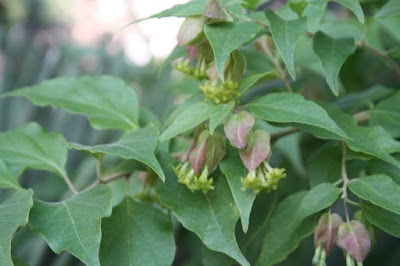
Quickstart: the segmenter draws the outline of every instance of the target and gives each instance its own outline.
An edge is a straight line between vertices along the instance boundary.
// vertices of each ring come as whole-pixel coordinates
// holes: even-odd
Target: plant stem
[[[79,194],[73,185],[71,181],[67,175],[63,176],[63,177],[69,188],[73,193],[75,195]]]
[[[97,178],[98,180],[102,180],[102,164],[104,155],[103,155],[99,157],[98,160],[96,168]]]
[[[119,178],[127,176],[131,174],[133,172],[122,172],[120,173],[116,173],[102,179],[100,182],[101,183],[105,184],[113,181]]]
[[[346,145],[343,141],[342,144],[343,148],[342,157],[342,166],[341,164],[342,172],[342,177],[343,181],[342,194],[341,198],[344,200],[344,208],[346,217],[346,221],[349,222],[349,216],[347,206],[347,186],[349,182],[348,175],[347,177],[346,162],[346,158],[345,160],[346,154]]]
[[[359,123],[361,123],[369,121],[371,117],[370,113],[367,111],[364,111],[357,113],[353,115],[353,118]]]
[[[293,93],[293,89],[292,89],[290,84],[287,78],[285,73],[277,59],[274,57],[269,48],[267,43],[263,40],[259,41],[261,42],[257,42],[260,44],[260,47],[263,51],[268,57],[271,61],[275,67],[275,68],[279,74],[284,83],[286,88],[287,88],[288,92]]]
[[[357,42],[356,45],[359,47],[363,47],[368,49],[377,55],[381,57],[389,63],[393,68],[398,76],[400,77],[400,68],[396,63],[395,61],[390,58],[387,54],[382,52],[378,49],[362,41],[361,42]]]

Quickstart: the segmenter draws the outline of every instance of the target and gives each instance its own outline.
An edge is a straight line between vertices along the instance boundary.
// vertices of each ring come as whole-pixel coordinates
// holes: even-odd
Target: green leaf
[[[177,178],[171,168],[173,162],[168,155],[163,155],[161,160],[160,160],[167,178],[165,183],[160,183],[157,188],[160,199],[163,204],[172,210],[177,218],[185,228],[196,233],[203,242],[209,249],[227,254],[239,263],[243,265],[250,265],[241,252],[236,242],[234,231],[236,222],[239,218],[239,213],[233,199],[227,183],[223,177],[214,177],[214,184],[215,190],[206,193],[198,192],[193,193],[183,185],[177,182]]]
[[[22,173],[24,169],[29,168],[45,170],[58,174],[62,176],[66,176],[65,167],[68,152],[66,142],[62,135],[54,132],[50,133],[46,133],[37,123],[28,123],[19,128],[0,134],[0,159],[2,159],[12,175],[17,177]]]
[[[13,264],[11,256],[11,240],[18,227],[26,225],[28,223],[29,211],[33,204],[32,195],[33,197],[33,192],[30,188],[29,190],[19,190],[13,194],[13,195],[0,205],[0,259],[1,265],[8,266],[12,266]]]
[[[160,137],[160,142],[165,141],[177,135],[185,132],[195,127],[205,121],[211,117],[213,117],[213,120],[218,120],[221,113],[226,112],[232,109],[226,108],[234,103],[229,103],[225,105],[216,105],[212,103],[202,102],[198,102],[191,105],[187,108],[182,111],[175,119],[169,127],[164,131]],[[213,122],[213,128],[215,125],[216,121]]]
[[[30,214],[29,223],[31,230],[36,233],[40,233],[45,239],[52,250],[58,254],[64,250],[68,251],[87,265],[100,265],[99,258],[99,252],[101,237],[101,218],[106,217],[111,215],[111,201],[112,195],[110,189],[102,184],[88,191],[61,202],[51,203],[36,200]]]
[[[359,197],[387,210],[395,213],[400,214],[400,186],[394,182],[390,177],[383,175],[374,175],[368,176],[361,177],[351,181],[349,185],[350,190]]]
[[[361,23],[364,23],[364,14],[359,2],[359,0],[332,0],[350,9],[356,16]]]
[[[202,15],[205,7],[206,1],[204,0],[193,0],[183,4],[176,5],[169,9],[164,10],[158,13],[146,18],[138,20],[133,21],[126,26],[125,27],[129,26],[129,25],[153,18],[175,17],[185,17],[198,15]]]
[[[376,159],[368,161],[368,170],[374,175],[382,174],[388,176],[395,182],[399,185],[400,185],[400,172],[398,167],[393,166],[393,165],[381,160]]]
[[[260,4],[260,0],[242,0],[241,3],[242,7],[249,10],[255,11],[256,7]]]
[[[341,165],[342,151],[341,146],[330,143],[325,145],[318,150],[314,152],[310,161],[309,169],[308,174],[310,182],[311,187],[314,187],[319,184],[324,183],[333,183],[341,178]]]
[[[215,129],[226,117],[231,112],[235,105],[235,102],[233,101],[223,105],[223,107],[219,112],[215,112],[210,115],[209,130],[211,135],[212,135]]]
[[[7,167],[4,163],[3,160],[0,159],[0,188],[4,188],[19,189],[21,188],[15,177],[10,173]]]
[[[322,32],[317,32],[313,39],[313,46],[314,50],[318,56],[321,61],[325,74],[326,80],[334,95],[337,96],[339,95],[339,90],[337,82],[339,72],[343,64],[348,57],[350,55],[354,53],[356,48],[355,44],[354,39],[346,38],[334,39],[327,35]]]
[[[294,20],[284,20],[279,16],[275,14],[272,10],[268,9],[266,12],[267,17],[270,22],[270,29],[274,42],[280,53],[291,77],[294,81],[296,76],[295,72],[294,59],[294,50],[297,43],[300,37],[306,32],[307,26],[307,18],[301,18]]]
[[[280,203],[272,217],[265,236],[260,256],[256,265],[270,265],[275,264],[283,260],[297,247],[301,240],[313,232],[316,223],[317,213],[333,204],[339,196],[339,189],[331,184],[324,183],[317,186],[307,192],[299,192],[290,196]]]
[[[136,202],[130,197],[126,197],[120,204],[113,208],[112,216],[102,221],[102,238],[100,252],[100,260],[102,265],[171,265],[174,259],[175,253],[175,244],[173,236],[171,222],[167,215],[152,206]]]
[[[29,98],[35,105],[44,106],[50,105],[54,107],[62,108],[69,112],[74,113],[82,114],[86,116],[93,127],[99,129],[119,129],[124,130],[138,128],[139,108],[138,98],[134,89],[129,86],[122,80],[111,76],[84,76],[80,77],[61,77],[46,81],[38,85],[9,92],[0,96],[2,98],[8,96],[23,96]]]
[[[398,92],[389,98],[382,101],[377,104],[375,108],[370,111],[371,116],[370,123],[372,125],[380,125],[386,130],[394,137],[400,137],[400,122],[399,124],[400,116],[400,104],[399,106],[400,98],[400,92]]]
[[[340,138],[348,138],[347,134],[333,121],[324,109],[314,102],[304,99],[304,97],[298,94],[290,93],[271,93],[256,100],[251,103],[251,109],[254,115],[264,120],[272,122],[283,123],[294,123],[297,125],[303,125],[307,126],[308,131],[315,128],[322,131],[331,133]]]
[[[372,204],[368,202],[364,202],[361,206],[364,212],[365,217],[367,218],[369,222],[380,228],[386,232],[400,239],[400,215],[389,211],[385,209]]]
[[[400,146],[400,142],[395,141],[382,127],[367,127],[357,126],[357,122],[349,115],[341,111],[340,109],[333,105],[320,102],[320,103],[337,124],[346,132],[349,137],[348,139],[343,139],[348,145],[350,149],[356,152],[361,152],[375,157],[385,161],[397,167],[400,167],[400,161],[395,159],[390,153],[399,151]],[[316,131],[311,128],[313,134],[320,138],[329,139],[333,139],[337,137],[326,131]]]
[[[237,89],[240,93],[244,93],[247,89],[251,88],[254,84],[262,78],[271,73],[273,73],[273,71],[270,71],[262,73],[253,75],[245,78],[240,81],[238,85],[238,89]]]
[[[256,35],[261,29],[260,25],[252,22],[248,22],[240,21],[241,22],[227,23],[221,23],[210,25],[205,25],[204,30],[208,40],[210,43],[213,50],[216,63],[217,70],[220,77],[223,82],[224,80],[224,67],[225,63],[229,56],[232,52],[240,47],[245,43],[254,39]]]
[[[309,3],[306,1],[296,1],[291,0],[288,4],[291,10],[292,10],[297,13],[297,14],[300,18],[302,16],[305,9],[308,5]]]
[[[233,198],[239,210],[241,219],[242,228],[244,232],[247,232],[249,225],[249,221],[253,203],[257,195],[251,190],[242,191],[242,187],[241,178],[245,178],[248,172],[244,166],[239,156],[238,150],[234,148],[230,145],[226,145],[227,147],[227,153],[224,159],[220,164],[220,169],[224,174],[227,180],[233,196]]]
[[[69,143],[69,147],[74,149],[87,151],[95,155],[101,153],[116,155],[126,159],[133,159],[141,162],[145,164],[155,171],[160,178],[164,181],[165,177],[163,172],[154,154],[154,152],[158,142],[159,133],[157,127],[150,125],[142,129],[139,129],[126,132],[121,139],[116,142],[107,144],[101,144],[92,146],[88,146],[75,143]]]

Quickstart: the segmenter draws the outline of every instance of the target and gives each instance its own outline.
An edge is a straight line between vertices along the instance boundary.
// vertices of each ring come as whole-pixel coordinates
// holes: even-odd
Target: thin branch
[[[363,47],[368,49],[377,55],[381,57],[389,63],[393,68],[398,76],[400,77],[400,68],[393,59],[388,56],[387,54],[382,52],[378,49],[364,42],[358,42],[355,44],[359,47]]]
[[[342,163],[341,167],[342,169],[342,177],[343,181],[342,194],[341,198],[344,200],[344,208],[346,217],[346,221],[349,222],[349,216],[347,206],[347,199],[348,201],[347,194],[347,186],[349,182],[348,175],[347,177],[346,162],[346,145],[343,141]]]
[[[122,172],[120,173],[116,173],[111,175],[107,177],[105,177],[101,180],[100,184],[101,183],[105,184],[113,181],[119,178],[124,177],[131,174],[133,172]]]
[[[288,92],[293,93],[293,89],[292,89],[290,84],[285,73],[280,64],[273,55],[270,50],[266,42],[262,40],[258,42],[258,43],[263,51],[268,57],[271,61],[275,67],[284,83],[286,88],[287,88]]]
[[[370,113],[367,111],[364,111],[357,113],[353,115],[353,118],[359,123],[361,123],[369,121],[371,117]]]
[[[102,180],[102,165],[103,157],[105,156],[100,156],[98,159],[97,165],[96,168],[97,178],[99,181]]]
[[[78,192],[75,188],[71,181],[67,175],[66,175],[62,177],[64,178],[64,179],[69,188],[73,193],[75,195],[79,194]]]
[[[85,190],[80,191],[80,193],[82,193],[87,191],[100,184],[100,181],[98,180],[96,180],[93,184],[84,189]]]

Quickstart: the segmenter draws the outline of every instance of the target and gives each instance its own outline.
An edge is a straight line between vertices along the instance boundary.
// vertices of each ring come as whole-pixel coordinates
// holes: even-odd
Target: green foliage
[[[102,233],[101,230],[101,218],[111,216],[111,190],[107,187],[101,185],[79,195],[61,202],[51,203],[35,200],[34,206],[30,212],[29,225],[33,232],[40,233],[45,239],[52,250],[56,253],[66,250],[78,258],[87,265],[100,265],[99,258],[99,251]]]
[[[21,261],[13,257],[25,240],[25,234],[38,233],[43,245],[58,254],[53,265],[63,265],[70,254],[87,265],[189,265],[201,262],[205,265],[307,265],[312,263],[310,234],[316,231],[314,264],[325,265],[327,251],[337,244],[345,253],[349,266],[353,261],[375,263],[369,249],[375,240],[382,245],[377,228],[394,237],[400,238],[400,148],[399,103],[400,69],[398,60],[400,5],[399,0],[381,1],[337,0],[333,11],[325,0],[291,0],[279,9],[273,11],[267,1],[251,0],[236,1],[194,0],[161,12],[148,18],[182,17],[186,19],[179,33],[179,44],[161,66],[158,81],[153,70],[146,74],[133,72],[135,76],[145,75],[157,90],[149,93],[147,85],[130,87],[134,82],[110,76],[57,77],[33,86],[9,90],[9,75],[5,75],[6,89],[1,88],[1,111],[8,109],[8,102],[19,101],[15,96],[26,97],[39,107],[51,106],[63,109],[62,116],[79,120],[62,127],[47,124],[46,117],[37,120],[47,129],[62,131],[48,133],[36,122],[24,123],[21,104],[10,107],[11,121],[0,134],[0,247],[0,265],[19,265]],[[317,227],[318,217],[330,217],[331,209],[335,210],[335,229]],[[171,107],[172,99],[165,96],[170,79],[179,104]],[[62,179],[49,178],[42,181],[32,176],[46,177],[47,172],[60,175]],[[53,189],[55,182],[65,182],[70,190]],[[70,131],[79,131],[84,138],[70,137]],[[177,70],[196,81],[189,82],[176,73]],[[330,234],[323,248],[320,239],[325,234]],[[351,222],[348,209],[357,213]],[[42,108],[41,113],[59,111]]]

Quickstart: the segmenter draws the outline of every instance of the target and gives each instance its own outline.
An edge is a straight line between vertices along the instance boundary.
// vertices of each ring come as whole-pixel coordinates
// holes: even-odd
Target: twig
[[[359,123],[361,123],[369,121],[371,117],[370,113],[367,111],[364,111],[357,113],[353,115],[353,118]]]
[[[348,175],[347,177],[346,162],[346,158],[345,160],[346,154],[346,144],[343,142],[342,162],[341,169],[342,167],[342,177],[343,181],[342,194],[341,198],[344,200],[344,206],[346,218],[346,221],[349,222],[349,216],[347,208],[347,186],[349,182]]]
[[[73,185],[71,181],[67,175],[64,175],[63,177],[69,188],[73,193],[75,195],[79,194],[78,192]]]
[[[105,184],[113,181],[119,178],[124,177],[131,174],[133,172],[122,172],[120,173],[116,173],[102,179],[100,183],[101,183]]]
[[[96,180],[93,184],[85,188],[84,190],[80,191],[80,193],[83,193],[87,191],[100,184],[100,181],[98,180]]]
[[[262,40],[259,42],[260,47],[263,51],[266,54],[273,64],[278,72],[285,85],[285,86],[290,93],[293,93],[293,91],[289,82],[284,71],[283,70],[280,64],[272,54],[266,42]]]
[[[394,60],[390,58],[387,54],[382,52],[378,49],[364,42],[358,42],[355,44],[359,47],[363,47],[366,48],[370,50],[377,55],[381,57],[389,63],[393,68],[398,76],[400,77],[400,67],[396,64]]]

